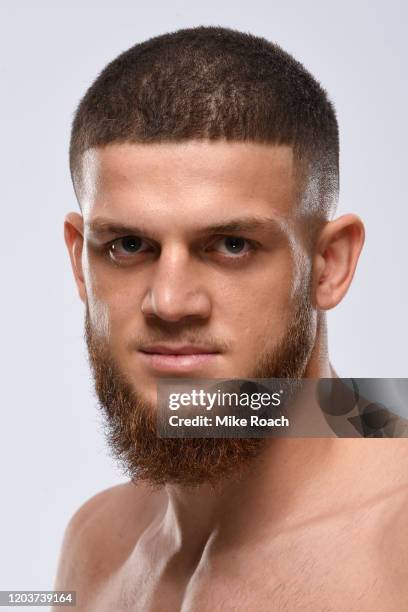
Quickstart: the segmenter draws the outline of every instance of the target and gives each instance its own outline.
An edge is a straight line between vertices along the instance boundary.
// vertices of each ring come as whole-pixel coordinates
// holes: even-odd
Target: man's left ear
[[[346,214],[333,221],[326,223],[317,241],[313,263],[313,295],[316,309],[328,310],[336,306],[344,297],[352,281],[360,253],[364,243],[365,235],[364,225],[359,217],[353,214]]]

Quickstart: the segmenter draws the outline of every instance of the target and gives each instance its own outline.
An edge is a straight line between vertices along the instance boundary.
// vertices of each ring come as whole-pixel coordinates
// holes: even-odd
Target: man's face
[[[180,144],[115,144],[86,153],[84,163],[84,178],[81,199],[84,222],[84,247],[82,258],[90,323],[93,335],[108,346],[111,357],[143,400],[155,403],[157,378],[169,376],[214,378],[245,377],[253,375],[263,356],[272,352],[284,341],[309,274],[309,260],[305,250],[304,221],[298,200],[296,179],[291,147],[247,143],[189,142]]]
[[[298,201],[297,185],[290,148],[250,144],[190,142],[186,144],[113,145],[87,154],[84,161],[84,178],[80,195],[84,220],[81,264],[83,282],[78,284],[86,306],[86,337],[97,393],[107,417],[108,438],[113,451],[131,475],[159,484],[171,482],[192,485],[234,474],[260,453],[264,439],[158,439],[155,428],[156,382],[163,377],[228,378],[303,377],[313,347],[316,330],[316,316],[310,302],[310,260],[304,246],[307,242],[306,219]]]

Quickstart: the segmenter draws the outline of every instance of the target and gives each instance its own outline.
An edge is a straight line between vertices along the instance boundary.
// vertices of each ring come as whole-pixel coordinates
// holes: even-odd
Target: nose
[[[192,261],[191,254],[180,245],[172,245],[167,248],[163,248],[158,259],[141,306],[142,313],[147,317],[157,317],[168,322],[176,322],[188,317],[196,317],[202,319],[209,318],[211,311],[211,303],[208,291],[204,284],[204,280],[198,271],[197,266],[198,262]]]

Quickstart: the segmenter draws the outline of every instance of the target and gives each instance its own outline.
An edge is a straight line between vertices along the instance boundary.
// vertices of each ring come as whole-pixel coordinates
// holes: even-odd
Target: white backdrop
[[[351,289],[342,304],[328,314],[331,360],[341,377],[407,377],[407,273],[406,232],[408,225],[406,194],[407,88],[405,69],[407,12],[403,0],[336,2],[206,0],[200,4],[185,0],[114,1],[96,0],[31,1],[3,0],[1,14],[1,163],[2,233],[1,366],[2,382],[0,459],[2,490],[0,532],[0,589],[51,589],[64,527],[77,507],[97,491],[124,480],[107,453],[92,392],[82,336],[83,310],[74,286],[62,234],[64,213],[77,208],[68,172],[68,140],[73,111],[83,93],[106,63],[135,43],[163,32],[196,25],[223,25],[260,35],[275,41],[301,61],[321,82],[336,105],[341,133],[341,200],[339,213],[356,212],[364,219],[368,239]]]

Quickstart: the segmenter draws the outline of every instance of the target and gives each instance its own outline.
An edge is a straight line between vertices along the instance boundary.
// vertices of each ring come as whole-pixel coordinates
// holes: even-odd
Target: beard
[[[162,486],[166,484],[177,484],[191,487],[206,483],[214,485],[227,478],[239,478],[261,452],[268,440],[261,438],[161,438],[157,435],[155,406],[145,400],[126,377],[113,357],[107,341],[99,336],[93,329],[87,303],[85,321],[85,335],[96,394],[104,417],[105,433],[112,454],[132,481],[141,480],[155,486]],[[313,323],[313,314],[308,291],[303,288],[292,309],[292,315],[282,339],[276,347],[263,350],[252,370],[245,378],[266,378],[299,379],[303,378],[314,344],[315,330]]]

